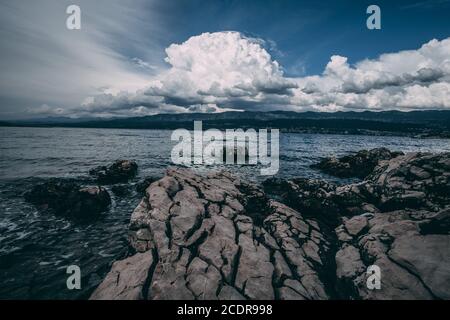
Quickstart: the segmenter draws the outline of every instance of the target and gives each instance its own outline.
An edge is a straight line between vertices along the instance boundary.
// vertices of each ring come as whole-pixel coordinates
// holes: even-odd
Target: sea
[[[131,213],[143,197],[136,189],[136,184],[148,177],[160,177],[172,163],[171,152],[177,142],[171,140],[172,131],[160,130],[96,129],[72,128],[32,128],[0,127],[0,299],[86,299],[105,276],[114,261],[126,257],[129,251],[127,240],[127,229]],[[125,195],[114,195],[110,186],[106,186],[112,197],[112,203],[109,209],[98,218],[80,222],[46,211],[41,211],[25,201],[23,194],[34,186],[53,178],[72,179],[83,185],[96,185],[87,172],[97,166],[109,164],[118,159],[134,159],[139,165],[138,175],[125,186],[129,192]],[[319,134],[281,133],[279,142],[280,158],[278,177],[285,178],[302,177],[326,179],[339,183],[346,183],[353,180],[337,179],[310,168],[312,164],[327,156],[340,156],[363,149],[382,147],[405,152],[450,152],[450,139],[423,139],[407,137]],[[228,170],[243,178],[259,182],[267,178],[260,173],[261,166],[243,165],[211,166],[195,165],[193,169],[199,171]],[[81,289],[68,290],[66,283],[69,276],[66,271],[69,265],[79,265],[81,273]]]

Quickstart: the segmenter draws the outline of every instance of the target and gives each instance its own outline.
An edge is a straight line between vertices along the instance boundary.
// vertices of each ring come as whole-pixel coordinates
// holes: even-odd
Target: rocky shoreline
[[[269,179],[261,186],[245,181],[226,172],[217,172],[201,175],[184,168],[169,168],[164,177],[150,184],[141,202],[132,214],[129,229],[130,255],[124,260],[116,261],[103,281],[91,295],[91,299],[271,299],[450,299],[450,153],[428,154],[415,153],[403,155],[382,151],[369,151],[331,162],[345,169],[346,163],[368,164],[372,167],[366,175],[367,167],[346,174],[365,178],[362,182],[339,186],[322,180],[304,179]],[[370,290],[366,287],[367,269],[371,265],[377,265],[381,271],[381,290]],[[380,155],[380,159],[370,159],[376,155]]]

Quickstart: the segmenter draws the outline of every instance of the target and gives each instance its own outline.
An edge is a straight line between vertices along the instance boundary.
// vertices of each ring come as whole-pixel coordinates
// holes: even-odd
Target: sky
[[[292,111],[337,111],[450,109],[450,0],[371,1],[231,0],[96,0],[26,0],[20,1],[0,0],[0,120],[53,117],[123,117],[148,115],[160,113],[287,110]],[[69,30],[66,26],[66,8],[73,3],[81,8],[81,30]],[[367,6],[377,4],[381,10],[381,30],[369,30],[366,26]]]

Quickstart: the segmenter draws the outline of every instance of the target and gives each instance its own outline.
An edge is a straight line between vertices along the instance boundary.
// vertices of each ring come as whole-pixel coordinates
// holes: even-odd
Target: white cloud
[[[384,54],[376,59],[367,59],[351,65],[346,57],[333,55],[321,75],[293,78],[284,77],[282,69],[265,48],[262,40],[249,38],[237,32],[215,32],[195,36],[180,44],[172,44],[166,50],[168,68],[149,78],[144,88],[137,90],[108,91],[88,98],[74,113],[105,115],[140,115],[167,112],[222,112],[228,110],[272,110],[276,109],[302,111],[308,110],[329,111],[347,110],[436,109],[450,108],[450,38],[441,41],[432,40],[416,50],[410,50]],[[135,60],[137,64],[146,65],[142,60]]]
[[[67,110],[63,108],[59,107],[50,106],[46,104],[44,104],[37,107],[35,107],[27,109],[27,113],[34,114],[42,116],[53,116],[51,117],[58,116],[63,116],[68,115]]]
[[[260,39],[248,38],[237,32],[219,32],[215,33],[205,33],[190,38],[182,44],[172,44],[166,50],[167,56],[165,60],[171,67],[160,73],[150,81],[146,89],[135,92],[112,94],[101,94],[86,100],[82,107],[86,110],[96,111],[113,110],[123,110],[140,104],[148,108],[155,108],[162,105],[177,105],[184,112],[220,112],[245,108],[281,99],[286,103],[283,97],[292,96],[292,89],[297,86],[294,80],[285,78],[279,65],[263,47],[264,42]]]
[[[220,113],[230,111],[244,111],[242,110],[238,110],[230,108],[221,108],[216,105],[217,104],[213,104],[209,103],[211,104],[202,104],[192,105],[188,107],[188,111],[190,112],[197,113]]]
[[[333,110],[360,109],[384,110],[393,109],[407,110],[412,109],[441,109],[450,108],[450,94],[449,90],[450,76],[450,38],[441,41],[432,40],[417,50],[402,51],[395,53],[383,54],[377,59],[371,60],[367,59],[357,63],[353,67],[349,64],[346,57],[338,56],[332,56],[324,71],[323,75],[301,78],[297,79],[299,88],[294,90],[295,94],[292,102],[297,105],[327,111]]]
[[[135,57],[130,60],[138,66],[145,69],[156,70],[157,68],[157,67],[147,62],[142,60],[142,59]]]
[[[247,38],[236,32],[221,32],[219,33],[205,33],[198,36],[192,37],[182,44],[173,44],[166,49],[167,56],[166,60],[172,67],[168,76],[164,83],[170,87],[171,83],[181,78],[188,81],[193,89],[202,94],[216,96],[232,94],[243,95],[257,94],[262,91],[284,93],[287,89],[292,88],[294,84],[285,79],[277,62],[272,60],[270,55],[255,39]]]

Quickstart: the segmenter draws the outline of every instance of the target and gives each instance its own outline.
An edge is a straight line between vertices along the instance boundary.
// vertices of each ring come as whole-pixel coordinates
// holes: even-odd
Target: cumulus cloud
[[[321,75],[291,78],[285,76],[279,63],[273,59],[266,49],[263,40],[247,37],[238,32],[203,33],[193,37],[180,44],[172,44],[167,48],[165,61],[169,67],[150,78],[145,88],[136,91],[106,92],[86,99],[77,111],[81,113],[123,115],[128,113],[141,115],[165,112],[221,112],[229,110],[288,110],[301,111],[310,110],[327,111],[350,110],[376,110],[445,109],[450,108],[450,38],[442,40],[432,40],[417,49],[384,54],[375,59],[367,59],[352,65],[345,56],[333,55]],[[143,61],[134,61],[145,66]]]
[[[352,68],[348,63],[346,57],[338,56],[332,56],[330,61],[327,65],[324,73],[325,79],[334,79],[336,85],[335,89],[339,91],[348,92],[364,93],[374,89],[380,89],[390,86],[400,86],[411,85],[417,83],[427,83],[436,81],[445,76],[450,74],[450,62],[449,58],[450,42],[448,39],[441,42],[434,40],[424,45],[418,50],[403,51],[396,53],[384,54],[375,60],[365,60],[358,63]]]
[[[260,39],[246,37],[237,32],[218,32],[216,33],[205,33],[190,38],[184,43],[170,45],[166,50],[167,56],[164,60],[171,66],[152,80],[144,91],[126,94],[122,93],[116,95],[106,94],[96,96],[85,103],[82,107],[93,109],[117,109],[129,107],[138,104],[148,107],[164,104],[182,106],[185,112],[190,112],[194,110],[202,112],[211,112],[213,105],[215,113],[231,109],[249,108],[259,104],[277,100],[276,96],[284,97],[293,95],[292,90],[298,86],[293,79],[284,78],[282,70],[277,62],[273,60]]]
[[[322,75],[302,78],[297,79],[299,87],[295,92],[293,104],[322,110],[369,109],[385,110],[390,109],[403,109],[450,108],[450,96],[448,90],[450,79],[450,38],[441,41],[432,40],[416,50],[401,51],[396,53],[383,54],[379,58],[370,60],[366,59],[351,66],[346,57],[336,55],[332,56]]]

